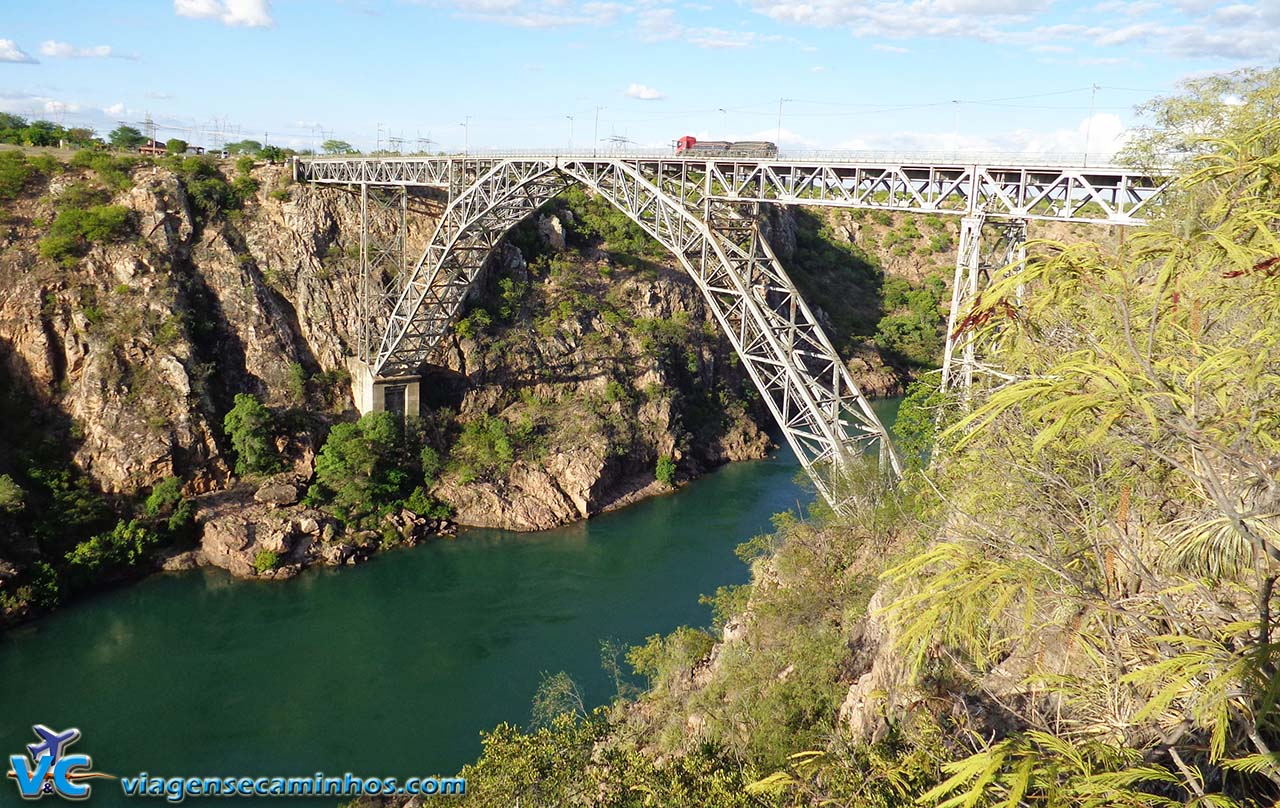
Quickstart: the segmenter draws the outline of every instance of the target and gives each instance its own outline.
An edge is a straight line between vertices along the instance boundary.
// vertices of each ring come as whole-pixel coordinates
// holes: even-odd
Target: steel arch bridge
[[[973,347],[955,334],[955,325],[991,267],[1002,265],[1018,255],[1028,219],[1135,225],[1166,185],[1163,179],[1123,168],[924,159],[714,159],[635,154],[590,155],[523,152],[415,157],[295,158],[293,168],[295,181],[360,188],[361,198],[361,330],[357,356],[368,385],[413,378],[440,350],[472,284],[503,235],[571,184],[580,184],[608,200],[669,250],[695,281],[793,450],[825,499],[840,510],[838,479],[852,460],[874,449],[885,472],[902,473],[888,434],[761,233],[760,214],[764,204],[812,205],[958,215],[963,217],[944,362],[943,384],[967,384],[982,367]],[[432,188],[447,193],[446,207],[421,258],[408,263],[403,238],[409,188]],[[1000,237],[984,257],[981,233],[987,219],[999,225]],[[361,409],[380,409],[372,395],[365,397]]]

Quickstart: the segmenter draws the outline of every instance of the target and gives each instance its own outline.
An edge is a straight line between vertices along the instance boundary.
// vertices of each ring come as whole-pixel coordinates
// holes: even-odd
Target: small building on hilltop
[[[138,153],[143,155],[154,156],[162,156],[168,153],[166,143],[152,139],[148,139],[144,144],[138,147]],[[203,155],[205,151],[204,147],[188,145],[184,153],[188,155]]]

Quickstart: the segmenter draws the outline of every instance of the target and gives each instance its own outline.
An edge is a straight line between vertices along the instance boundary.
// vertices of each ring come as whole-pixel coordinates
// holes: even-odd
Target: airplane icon
[[[73,743],[80,738],[81,734],[79,730],[74,728],[61,733],[56,732],[45,726],[37,724],[32,728],[37,735],[41,739],[39,743],[26,745],[33,761],[38,761],[44,755],[51,755],[53,763],[60,759],[66,747]]]

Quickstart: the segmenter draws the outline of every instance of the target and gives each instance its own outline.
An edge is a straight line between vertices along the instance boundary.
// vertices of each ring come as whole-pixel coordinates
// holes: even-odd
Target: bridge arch
[[[759,202],[703,199],[696,205],[669,192],[627,162],[607,159],[501,160],[468,176],[451,178],[451,199],[422,255],[408,273],[380,334],[370,344],[369,369],[376,378],[409,375],[437,354],[472,285],[492,251],[507,232],[571,184],[581,184],[611,202],[671,252],[696,283],[717,323],[727,336],[784,435],[822,496],[835,508],[843,508],[838,480],[852,462],[874,449],[885,472],[900,473],[900,466],[887,432],[762,235]]]

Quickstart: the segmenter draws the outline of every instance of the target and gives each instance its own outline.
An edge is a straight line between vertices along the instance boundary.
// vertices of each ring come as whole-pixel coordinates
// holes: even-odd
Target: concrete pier
[[[346,362],[351,375],[352,390],[356,407],[362,415],[372,412],[391,412],[401,417],[420,414],[420,376],[375,377],[366,364],[359,359],[351,358]]]

